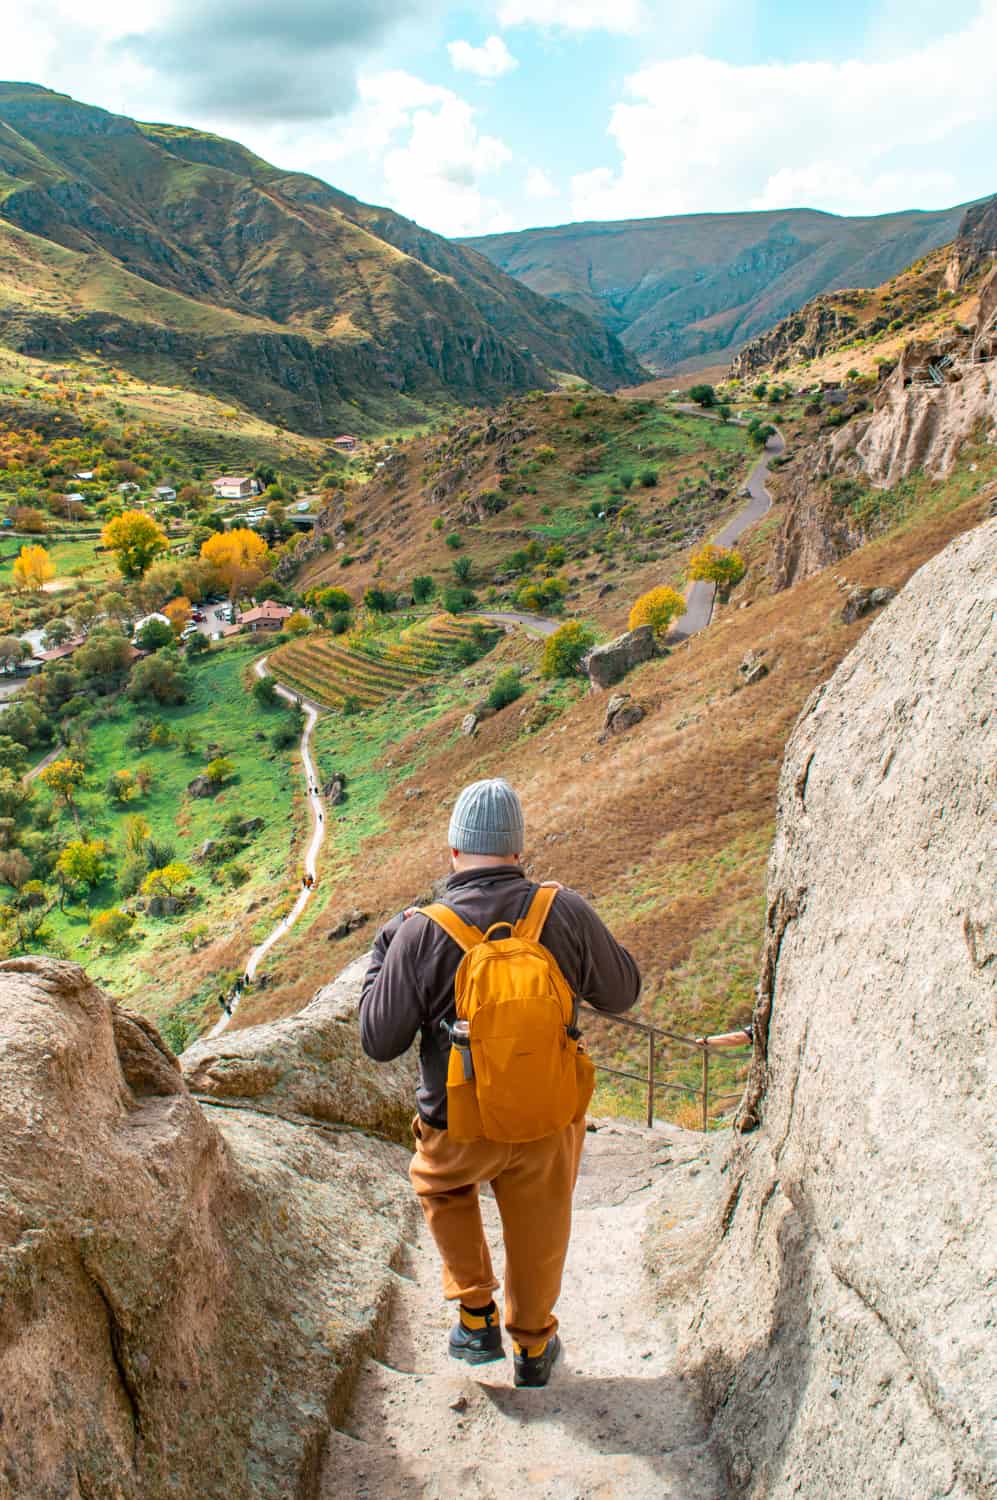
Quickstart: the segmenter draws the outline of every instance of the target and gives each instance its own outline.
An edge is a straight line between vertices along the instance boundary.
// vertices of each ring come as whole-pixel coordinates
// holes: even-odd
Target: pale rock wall
[[[352,1129],[197,1103],[187,1089],[175,1061],[149,1024],[116,1009],[75,964],[28,956],[0,963],[0,1500],[308,1500],[317,1493],[322,1454],[331,1423],[343,1418],[359,1361],[374,1347],[412,1215],[405,1150]],[[375,1069],[357,1064],[354,1097]]]
[[[917,573],[804,710],[788,748],[780,784],[777,832],[769,871],[769,932],[756,1013],[756,1056],[736,1138],[717,1177],[720,1199],[707,1230],[693,1226],[684,1277],[694,1297],[685,1319],[684,1360],[700,1379],[735,1496],[819,1500],[979,1500],[994,1493],[993,1398],[997,1384],[992,1293],[997,1262],[994,1000],[997,996],[997,867],[993,842],[997,570],[997,521],[957,539]]]

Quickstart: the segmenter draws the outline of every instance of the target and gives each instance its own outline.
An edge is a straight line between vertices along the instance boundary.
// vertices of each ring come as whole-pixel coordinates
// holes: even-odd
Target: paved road
[[[304,873],[317,879],[317,859],[326,835],[323,801],[317,791],[318,779],[310,751],[310,740],[320,712],[317,706],[276,684],[276,690],[288,702],[299,704],[304,708],[306,721],[300,744],[300,750],[312,821],[312,834],[304,859]],[[253,950],[246,961],[243,972],[253,980],[262,961],[276,944],[289,932],[308,905],[317,887],[302,887],[292,909]],[[209,1034],[213,1037],[227,1029],[231,1016],[224,1014]],[[267,658],[263,657],[253,665],[256,675],[261,678],[268,674]],[[233,1014],[240,1004],[237,998],[233,1007]]]
[[[524,612],[508,611],[476,611],[475,615],[479,618],[502,624],[513,624],[521,626],[530,634],[545,637],[554,633],[564,621]]]
[[[782,434],[777,432],[769,441],[763,453],[749,475],[746,486],[750,497],[748,505],[734,516],[711,540],[718,546],[729,547],[752,525],[764,516],[771,507],[771,497],[765,485],[768,469],[772,459],[784,452],[785,444]],[[676,622],[668,636],[669,644],[679,644],[706,627],[711,621],[717,588],[713,583],[695,582],[688,588],[686,613]]]

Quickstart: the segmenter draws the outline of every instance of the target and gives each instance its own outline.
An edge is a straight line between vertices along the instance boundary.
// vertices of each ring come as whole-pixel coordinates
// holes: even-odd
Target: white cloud
[[[558,190],[549,176],[542,168],[532,167],[527,172],[525,183],[525,191],[528,198],[535,200],[544,200],[553,198],[558,196]]]
[[[448,94],[433,106],[415,109],[407,123],[408,139],[386,151],[382,168],[387,197],[393,208],[443,233],[454,235],[492,230],[505,225],[499,204],[487,195],[482,181],[512,160],[512,153],[500,138],[479,132],[471,105],[454,94]]]
[[[638,32],[646,18],[644,0],[501,0],[497,11],[499,23],[506,27],[528,25],[561,29],[566,31],[587,32],[599,30],[627,34]]]
[[[498,35],[492,35],[479,47],[475,47],[465,40],[457,40],[449,43],[447,48],[452,65],[456,70],[473,74],[484,79],[496,79],[518,67],[517,59],[512,55],[505,43]]]
[[[737,66],[699,55],[650,64],[626,80],[627,99],[614,106],[608,130],[622,156],[619,168],[600,167],[572,178],[573,213],[580,218],[615,218],[763,207],[811,205],[840,212],[883,212],[932,199],[937,207],[958,193],[956,175],[948,170],[947,141],[966,125],[979,130],[997,118],[997,0],[984,0],[976,19],[962,31],[942,38],[927,48],[888,60]]]

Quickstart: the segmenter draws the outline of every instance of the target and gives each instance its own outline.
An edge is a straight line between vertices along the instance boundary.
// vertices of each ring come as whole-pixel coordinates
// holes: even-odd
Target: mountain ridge
[[[0,289],[0,336],[24,352],[108,346],[122,363],[140,367],[158,359],[173,363],[172,375],[214,384],[227,397],[275,409],[300,430],[317,431],[347,421],[364,431],[362,403],[369,405],[367,427],[384,425],[378,407],[404,404],[490,401],[547,383],[561,370],[609,387],[641,376],[640,367],[604,329],[522,287],[475,253],[457,247],[385,210],[366,205],[305,174],[282,172],[236,143],[188,128],[137,122],[33,85],[0,84],[0,237],[9,259],[26,250],[10,233],[17,230],[85,260],[70,268],[76,297],[58,299],[53,280],[49,305],[39,306],[24,275],[12,274]],[[115,316],[118,302],[133,304],[121,276],[135,276],[155,290],[156,318],[146,310],[139,327]],[[96,324],[82,285],[96,274],[112,287]],[[239,344],[247,329],[232,325],[232,316],[264,321],[277,342]],[[37,259],[59,255],[32,247]],[[199,357],[198,346],[208,342],[208,358]]]
[[[949,209],[921,210],[848,218],[809,208],[675,216],[554,226],[462,240],[538,291],[602,321],[636,356],[657,369],[722,359],[821,292],[845,286],[878,285],[920,257],[954,238],[968,204]]]

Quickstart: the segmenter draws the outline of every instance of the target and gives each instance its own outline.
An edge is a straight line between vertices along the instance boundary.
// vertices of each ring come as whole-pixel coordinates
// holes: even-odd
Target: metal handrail
[[[609,1022],[644,1034],[647,1039],[647,1073],[643,1074],[624,1069],[616,1068],[592,1058],[593,1066],[599,1071],[646,1085],[647,1090],[646,1111],[647,1128],[653,1128],[656,1093],[661,1090],[681,1093],[700,1100],[702,1131],[707,1132],[709,1125],[710,1095],[709,1083],[711,1050],[709,1043],[627,1017],[597,1010],[585,1004],[585,1009]],[[701,1083],[699,1088],[656,1079],[656,1042],[659,1037],[681,1045],[701,1054]],[[723,1104],[742,1097],[740,1091],[713,1096],[713,1104]],[[724,1052],[740,1054],[741,1048],[723,1048]]]

